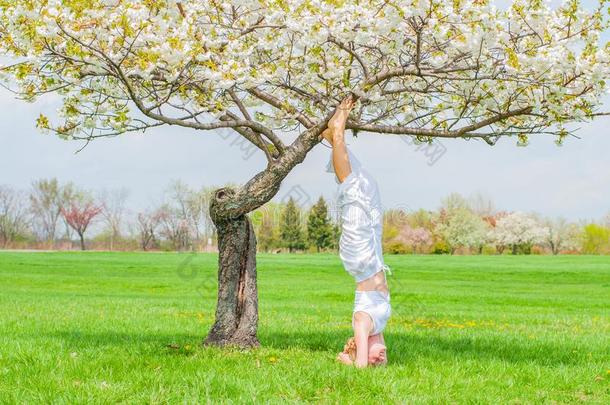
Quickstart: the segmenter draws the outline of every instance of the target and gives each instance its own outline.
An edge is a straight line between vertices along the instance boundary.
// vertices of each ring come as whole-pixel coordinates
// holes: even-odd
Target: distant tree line
[[[216,233],[208,212],[212,187],[193,189],[178,181],[170,183],[159,203],[144,210],[135,211],[128,208],[128,190],[117,190],[94,193],[70,183],[61,183],[56,179],[43,179],[34,182],[28,190],[18,190],[8,186],[0,186],[0,249],[60,249],[200,251],[216,251]],[[530,213],[497,210],[492,201],[479,195],[467,198],[455,193],[443,199],[438,209],[409,211],[398,209],[387,209],[384,214],[383,247],[387,254],[610,254],[610,214],[601,221],[571,222],[561,218],[547,218]],[[340,236],[337,208],[321,197],[312,206],[300,206],[292,197],[284,202],[271,202],[251,214],[260,252],[321,252],[337,250]]]
[[[456,193],[444,198],[438,211],[419,210],[414,212],[391,210],[385,212],[384,249],[386,253],[479,254],[506,254],[610,254],[610,213],[603,221],[574,223],[561,218],[549,218],[530,213],[496,210],[492,201],[478,194],[468,199]]]

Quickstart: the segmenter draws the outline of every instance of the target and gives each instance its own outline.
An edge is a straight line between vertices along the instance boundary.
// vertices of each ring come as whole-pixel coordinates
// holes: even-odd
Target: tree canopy
[[[69,139],[91,139],[170,124],[201,130],[231,128],[260,148],[271,162],[293,152],[283,134],[296,131],[303,136],[320,131],[336,105],[347,94],[355,94],[360,100],[346,127],[351,130],[416,136],[423,141],[436,137],[482,138],[492,145],[501,136],[516,136],[523,145],[532,134],[554,134],[560,142],[569,134],[569,124],[605,113],[598,110],[610,75],[610,43],[602,44],[599,35],[608,29],[608,0],[602,0],[594,10],[584,11],[579,1],[571,0],[552,10],[543,0],[516,0],[506,9],[497,8],[487,0],[384,0],[363,2],[294,0],[216,1],[187,0],[179,2],[168,0],[0,0],[0,52],[10,57],[12,62],[1,69],[6,79],[28,101],[51,91],[62,96],[61,123],[40,115],[37,126]]]

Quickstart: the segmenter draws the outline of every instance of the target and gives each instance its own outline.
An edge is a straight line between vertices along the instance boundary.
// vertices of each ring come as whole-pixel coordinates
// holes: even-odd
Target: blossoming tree
[[[486,222],[480,217],[467,208],[459,208],[444,213],[444,221],[439,224],[438,231],[449,245],[452,255],[457,249],[461,247],[481,250],[487,239],[488,228]]]
[[[86,250],[85,239],[84,235],[94,219],[96,217],[103,212],[103,208],[96,205],[85,197],[83,198],[76,199],[66,208],[62,208],[61,212],[67,224],[75,231],[76,231],[79,237],[81,250]]]
[[[519,247],[524,247],[528,252],[534,244],[544,242],[549,233],[549,229],[545,227],[532,215],[521,212],[513,212],[498,219],[494,228],[489,233],[489,239],[495,243],[501,250],[508,245],[511,249],[513,254],[516,254]]]
[[[346,126],[353,131],[411,136],[425,143],[436,137],[479,139],[493,145],[501,136],[515,137],[524,145],[532,135],[551,134],[560,142],[571,133],[569,123],[596,117],[609,73],[610,48],[600,42],[600,35],[608,26],[605,0],[594,10],[584,11],[576,0],[554,10],[541,0],[517,0],[509,9],[499,9],[485,0],[374,0],[366,2],[319,0],[185,0],[177,3],[171,0],[0,0],[0,51],[13,61],[1,70],[23,99],[32,100],[45,93],[57,93],[64,99],[59,118],[40,116],[37,125],[65,139],[92,140],[171,124],[204,132],[230,128],[265,154],[268,164],[240,187],[216,190],[209,210],[219,233],[219,294],[215,323],[205,341],[211,344],[257,345],[257,307],[255,239],[247,213],[268,202],[277,192],[282,181],[320,140],[319,136],[338,102],[350,92],[360,100]]]

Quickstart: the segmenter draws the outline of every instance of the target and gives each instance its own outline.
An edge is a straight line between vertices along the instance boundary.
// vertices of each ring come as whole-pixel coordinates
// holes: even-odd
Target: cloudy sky
[[[352,150],[378,180],[385,206],[389,208],[438,208],[441,198],[454,191],[467,196],[478,192],[494,200],[499,209],[534,211],[546,215],[561,216],[573,219],[597,219],[610,212],[610,116],[582,126],[577,134],[581,139],[569,138],[563,147],[557,147],[552,138],[543,136],[532,140],[528,148],[517,147],[512,139],[501,140],[494,148],[477,141],[445,140],[436,147],[447,149],[438,159],[440,153],[428,156],[433,150],[422,150],[396,136],[363,134],[356,139],[349,137]],[[232,145],[233,137],[224,140],[219,134],[169,127],[156,129],[146,133],[97,141],[75,155],[81,144],[62,141],[51,135],[43,135],[35,129],[35,119],[41,111],[51,115],[58,105],[54,98],[46,98],[32,105],[16,100],[7,90],[0,89],[0,183],[27,189],[34,179],[55,177],[63,181],[72,181],[91,190],[127,188],[130,192],[129,204],[136,210],[157,203],[168,182],[179,179],[194,187],[244,182],[264,166],[264,157],[258,153],[251,156],[237,145]],[[332,198],[337,186],[332,176],[324,172],[330,151],[320,144],[285,180],[277,198],[292,194],[301,199],[314,199],[321,195]],[[610,97],[605,102],[605,111],[610,110]]]

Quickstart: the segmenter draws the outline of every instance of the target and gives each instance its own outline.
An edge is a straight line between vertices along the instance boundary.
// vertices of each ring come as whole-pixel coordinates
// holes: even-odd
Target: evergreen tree
[[[312,208],[309,214],[307,226],[308,240],[311,245],[316,247],[317,251],[319,252],[323,249],[331,248],[333,244],[334,230],[328,216],[328,208],[326,202],[322,196]]]
[[[281,215],[280,234],[281,240],[284,247],[288,248],[291,253],[297,250],[305,249],[305,242],[301,226],[300,211],[292,197],[291,197]]]
[[[332,224],[332,242],[331,247],[334,249],[339,249],[339,246],[341,234],[341,229],[340,225],[336,224]]]
[[[277,232],[273,222],[273,219],[271,215],[262,215],[261,219],[261,223],[259,228],[257,237],[259,250],[262,251],[267,252],[278,246]]]

